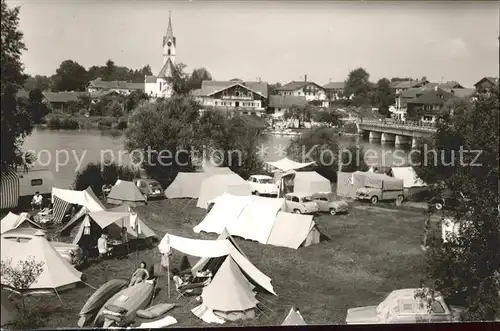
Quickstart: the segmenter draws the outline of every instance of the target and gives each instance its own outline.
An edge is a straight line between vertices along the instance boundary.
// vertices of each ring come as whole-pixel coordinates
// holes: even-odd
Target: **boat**
[[[145,281],[124,289],[117,293],[106,302],[97,315],[94,323],[94,327],[99,327],[108,328],[111,326],[124,326],[133,321],[136,316],[136,312],[141,309],[145,309],[149,304],[153,296],[154,288],[154,283],[149,281]]]
[[[76,324],[81,328],[87,326],[91,322],[98,312],[106,302],[114,295],[126,287],[128,283],[126,280],[120,279],[112,279],[104,284],[95,291],[82,308],[79,314],[80,318]]]

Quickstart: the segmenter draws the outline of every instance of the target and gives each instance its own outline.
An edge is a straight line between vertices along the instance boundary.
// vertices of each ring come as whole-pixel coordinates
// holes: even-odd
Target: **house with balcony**
[[[308,102],[313,101],[320,101],[322,107],[328,107],[329,102],[327,96],[325,89],[321,86],[313,82],[307,81],[307,76],[306,74],[304,81],[293,81],[288,83],[277,89],[278,95],[285,96],[295,96],[299,97],[303,96]]]
[[[324,89],[326,93],[327,97],[328,100],[331,101],[343,99],[345,98],[344,96],[345,82],[331,82],[323,86]]]
[[[460,98],[457,96],[455,96],[454,92],[449,92],[436,86],[434,88],[426,91],[417,97],[408,101],[407,102],[407,111],[408,117],[418,118],[421,121],[425,123],[434,123],[436,120],[439,113],[442,109],[445,104],[450,100]]]
[[[110,92],[112,91],[122,95],[128,95],[137,90],[144,91],[145,87],[145,83],[137,83],[121,81],[104,81],[100,78],[98,78],[89,82],[87,86],[87,93],[102,92]]]
[[[482,79],[477,82],[474,86],[477,91],[483,93],[481,92],[486,92],[496,87],[498,89],[499,82],[499,78],[497,77],[483,77]]]
[[[237,80],[229,81],[212,81],[204,80],[201,88],[192,92],[193,95],[202,107],[202,110],[207,109],[215,109],[225,111],[231,114],[256,115],[260,116],[265,113],[268,103],[268,83],[259,81],[241,81]]]

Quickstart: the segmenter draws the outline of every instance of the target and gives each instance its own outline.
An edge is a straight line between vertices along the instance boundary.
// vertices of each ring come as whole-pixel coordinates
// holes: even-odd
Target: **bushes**
[[[130,181],[139,176],[139,172],[130,167],[119,165],[113,162],[114,163],[105,162],[104,164],[98,163],[89,163],[84,169],[77,173],[74,184],[74,189],[79,190],[84,190],[91,185],[92,190],[98,195],[102,195],[102,186],[105,184],[109,184],[114,185],[117,179],[127,180]]]
[[[349,133],[356,134],[358,133],[358,131],[357,127],[355,123],[345,123],[341,128],[341,132],[345,133]]]
[[[111,119],[105,118],[101,118],[98,123],[98,127],[102,129],[110,129],[113,125],[114,121]]]
[[[66,117],[50,117],[46,120],[47,126],[51,129],[67,129],[65,130],[78,129],[79,127],[79,122],[76,120],[72,118]]]
[[[126,120],[122,118],[120,118],[116,126],[116,129],[121,130],[126,129],[128,126],[128,124]]]

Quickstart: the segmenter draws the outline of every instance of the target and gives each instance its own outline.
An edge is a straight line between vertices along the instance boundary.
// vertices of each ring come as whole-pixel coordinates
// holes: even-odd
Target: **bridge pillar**
[[[381,134],[380,132],[370,131],[369,134],[369,141],[377,141],[381,139]]]
[[[390,143],[395,141],[395,135],[387,133],[382,133],[381,138],[381,142],[384,143]]]
[[[413,137],[412,140],[412,148],[418,148],[419,146],[419,142],[418,138]]]
[[[396,135],[395,138],[395,145],[408,145],[413,142],[409,140],[412,138],[411,137],[400,135]]]

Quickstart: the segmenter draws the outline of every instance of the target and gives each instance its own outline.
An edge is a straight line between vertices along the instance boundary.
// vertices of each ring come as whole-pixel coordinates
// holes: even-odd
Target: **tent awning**
[[[20,186],[19,177],[15,171],[10,170],[6,171],[2,171],[0,175],[1,176],[0,185],[0,209],[14,208],[17,207],[20,193]]]
[[[101,211],[106,209],[101,202],[97,198],[93,192],[90,187],[83,191],[70,190],[55,188],[55,186],[52,190],[52,198],[57,197],[69,203],[74,204],[80,205],[86,207],[90,211]]]
[[[285,171],[300,169],[306,167],[315,163],[316,162],[312,162],[302,163],[291,160],[286,157],[282,159],[277,161],[271,162],[266,162],[267,164],[276,168],[282,171],[287,172]]]

